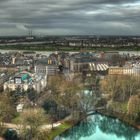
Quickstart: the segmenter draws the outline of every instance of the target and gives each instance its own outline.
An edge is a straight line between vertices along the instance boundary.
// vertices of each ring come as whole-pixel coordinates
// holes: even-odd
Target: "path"
[[[23,125],[17,124],[7,123],[3,123],[3,125],[5,128],[9,128],[10,130],[10,128],[16,130],[20,130],[18,129],[23,127]],[[49,124],[45,125],[41,125],[40,128],[42,130],[48,129],[46,130],[51,129],[52,129],[52,124]],[[63,123],[58,122],[56,123],[55,124],[54,122],[53,127],[57,127],[61,125]],[[25,127],[28,128],[30,128],[30,126]]]

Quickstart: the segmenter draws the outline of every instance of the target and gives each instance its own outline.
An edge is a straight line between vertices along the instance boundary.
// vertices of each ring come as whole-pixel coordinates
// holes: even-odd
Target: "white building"
[[[47,83],[47,75],[42,75],[32,74],[28,72],[24,71],[20,73],[18,73],[13,77],[8,80],[10,81],[5,82],[4,85],[4,90],[8,89],[12,91],[17,90],[15,89],[20,88],[26,91],[30,88],[33,88],[35,91],[40,92],[46,87]]]

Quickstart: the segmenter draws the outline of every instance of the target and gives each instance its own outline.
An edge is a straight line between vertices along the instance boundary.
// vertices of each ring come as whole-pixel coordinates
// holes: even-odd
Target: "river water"
[[[130,126],[123,123],[117,119],[115,119],[97,114],[98,115],[93,115],[88,117],[87,120],[82,122],[76,126],[67,131],[60,136],[55,139],[56,140],[140,140],[140,131]]]
[[[140,51],[117,51],[121,54],[129,54],[130,56],[135,55],[139,55],[140,57]],[[36,53],[48,56],[52,53],[55,53],[55,51],[35,51]],[[17,51],[18,53],[18,50],[1,50],[0,51],[2,53],[14,52]],[[74,53],[78,53],[76,52],[68,52],[72,54]],[[20,50],[19,51],[19,52],[23,52],[24,51]],[[25,49],[25,51],[26,51],[26,50]]]

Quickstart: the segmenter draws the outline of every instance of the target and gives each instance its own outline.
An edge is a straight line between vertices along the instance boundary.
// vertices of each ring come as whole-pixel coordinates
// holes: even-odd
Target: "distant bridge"
[[[102,106],[104,107],[99,107],[95,109],[92,109],[87,112],[87,115],[92,115],[98,113],[99,110],[102,110],[106,108],[107,107]]]

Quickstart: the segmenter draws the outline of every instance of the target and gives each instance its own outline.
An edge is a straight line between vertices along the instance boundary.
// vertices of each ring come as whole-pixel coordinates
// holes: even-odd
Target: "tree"
[[[9,92],[9,94],[14,104],[18,104],[18,101],[19,103],[21,99],[25,97],[25,91],[19,87],[18,87],[13,91]]]
[[[34,103],[35,103],[36,100],[38,95],[37,96],[37,92],[32,88],[33,89],[29,89],[25,92],[27,92],[27,96],[30,101]]]
[[[3,121],[10,121],[14,115],[16,111],[13,105],[12,104],[12,103],[9,97],[7,97],[9,96],[5,94],[1,94],[0,97],[0,120]]]
[[[101,84],[101,88],[102,92],[103,93],[107,95],[109,95],[110,99],[116,101],[123,102],[128,100],[130,96],[135,95],[137,94],[140,89],[139,84],[140,80],[139,77],[127,75],[121,75],[115,76],[117,75],[111,75],[113,76],[108,76],[103,80],[102,80],[100,84]]]
[[[118,92],[118,83],[119,85],[118,80],[118,76],[108,76],[103,80],[101,82],[101,87],[102,93],[107,94],[105,95],[110,95],[108,96],[112,99],[114,99]]]
[[[4,134],[3,137],[7,140],[19,140],[18,135],[16,131],[12,129],[7,129]]]
[[[138,116],[139,111],[140,113],[140,100],[138,96],[136,94],[135,96],[131,96],[128,102],[127,108],[128,112],[128,114],[135,118],[139,117]]]
[[[51,99],[55,101],[57,105],[57,111],[63,108],[63,109],[72,114],[72,116],[73,116],[78,113],[80,108],[79,106],[80,102],[79,101],[80,97],[80,93],[82,90],[82,84],[81,84],[76,80],[77,81],[73,80],[71,81],[65,80],[65,78],[61,76],[54,76],[56,77],[51,77],[49,84],[49,88],[51,92]],[[58,113],[60,112],[55,112]]]
[[[40,126],[47,122],[47,116],[46,118],[44,110],[40,109],[41,108],[37,108],[35,109],[30,109],[25,111],[21,113],[20,118],[21,116],[21,122],[24,127],[22,128],[22,132],[23,136],[30,140],[33,139],[38,140],[38,137],[40,137],[41,132],[40,128],[41,130]]]
[[[86,116],[89,111],[90,113],[90,111],[95,109],[95,105],[96,105],[98,101],[96,100],[98,100],[95,93],[92,91],[88,90],[84,90],[82,94],[81,92],[80,101],[80,109],[84,116],[84,113]]]
[[[8,95],[6,94],[1,94],[0,97],[0,130],[1,128],[0,132],[2,132],[3,128],[3,122],[6,122],[9,121],[7,122],[11,121],[11,120],[14,116],[16,111]]]

